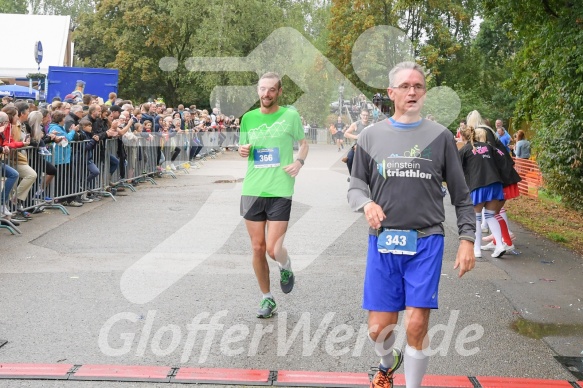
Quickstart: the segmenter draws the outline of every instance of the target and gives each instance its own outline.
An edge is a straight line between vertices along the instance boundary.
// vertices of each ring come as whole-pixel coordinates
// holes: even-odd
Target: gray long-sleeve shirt
[[[423,119],[418,126],[409,126],[405,129],[397,127],[385,120],[363,130],[358,139],[352,171],[352,176],[348,192],[349,205],[355,211],[362,211],[364,205],[372,200],[380,206],[386,215],[386,219],[382,223],[382,227],[396,229],[414,229],[423,231],[423,235],[436,234],[443,234],[442,223],[445,219],[443,200],[442,182],[447,182],[452,204],[456,209],[459,238],[475,241],[475,215],[468,188],[466,184],[455,141],[451,132],[441,125],[431,121]],[[374,234],[375,230],[371,229],[369,233]]]

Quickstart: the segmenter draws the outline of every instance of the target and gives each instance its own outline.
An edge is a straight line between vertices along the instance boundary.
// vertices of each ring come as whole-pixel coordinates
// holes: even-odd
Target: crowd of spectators
[[[136,146],[142,138],[155,149],[157,172],[176,170],[178,161],[185,163],[193,162],[207,154],[222,148],[238,146],[239,118],[222,114],[217,108],[210,111],[179,105],[175,108],[157,101],[135,104],[129,100],[120,99],[115,93],[110,93],[107,102],[92,94],[68,95],[62,101],[57,97],[50,103],[35,104],[30,101],[3,98],[0,114],[0,176],[2,182],[0,222],[4,224],[9,221],[15,225],[30,220],[37,207],[31,207],[29,203],[57,203],[63,206],[79,207],[86,203],[101,199],[99,193],[91,190],[93,181],[102,173],[104,165],[109,167],[105,190],[112,192],[125,190],[121,183],[128,177],[133,177],[135,166],[130,162],[136,159],[134,152],[140,152]],[[184,142],[179,144],[172,139],[187,133],[189,147],[184,147]],[[83,142],[84,148],[75,148],[70,145]],[[117,144],[114,150],[106,149],[106,144]],[[84,187],[78,188],[79,182],[83,182]],[[78,179],[80,170],[84,179]],[[111,182],[115,172],[117,179]]]

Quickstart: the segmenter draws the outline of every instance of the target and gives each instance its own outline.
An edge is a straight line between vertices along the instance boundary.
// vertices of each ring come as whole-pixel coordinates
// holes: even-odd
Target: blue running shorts
[[[413,255],[405,255],[379,252],[377,246],[377,235],[369,235],[369,241],[364,284],[363,308],[370,311],[391,312],[401,311],[408,307],[429,308],[434,309],[438,308],[438,290],[444,250],[444,235],[432,235],[417,239],[417,253]]]

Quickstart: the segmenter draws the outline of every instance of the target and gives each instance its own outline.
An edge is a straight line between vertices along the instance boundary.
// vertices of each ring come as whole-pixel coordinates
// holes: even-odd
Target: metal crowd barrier
[[[59,210],[64,214],[69,214],[67,210],[60,204],[55,201],[54,192],[54,186],[56,182],[56,177],[61,173],[57,168],[57,173],[53,175],[47,174],[47,164],[52,162],[51,158],[55,150],[51,150],[51,156],[46,156],[39,154],[38,149],[33,147],[26,147],[18,150],[21,152],[26,152],[29,166],[37,173],[37,180],[29,192],[27,197],[24,201],[23,206],[25,210],[35,213],[48,209],[55,209]]]
[[[174,149],[172,140],[174,136],[171,137],[168,133],[158,133],[158,138],[157,142],[159,145],[159,149],[158,170],[161,175],[169,175],[176,180],[176,176],[172,169],[172,165],[171,156]]]
[[[112,195],[116,195],[118,189],[122,187],[130,189],[134,193],[136,190],[127,174],[128,172],[128,162],[127,157],[128,157],[126,149],[123,144],[121,139],[114,138],[116,139],[109,139],[105,140],[105,154],[106,156],[105,161],[106,171],[110,179],[107,185],[106,191],[110,192]],[[117,164],[117,168],[113,167],[115,164]],[[114,168],[114,172],[110,170]]]
[[[225,137],[219,145],[219,132],[207,132],[183,131],[167,138],[158,133],[138,134],[123,141],[111,139],[96,144],[93,140],[77,141],[70,142],[64,147],[57,143],[51,143],[47,147],[52,155],[40,155],[38,148],[30,147],[20,148],[0,157],[0,166],[6,165],[17,169],[17,161],[18,153],[25,153],[30,167],[38,174],[23,203],[23,209],[34,213],[49,208],[57,209],[69,215],[62,203],[80,199],[89,193],[114,198],[118,187],[126,187],[135,192],[134,184],[141,182],[149,182],[156,185],[153,176],[169,175],[175,178],[174,170],[170,169],[172,154],[180,150],[174,162],[176,169],[187,173],[190,167],[199,167],[207,157],[213,158],[225,151],[219,146],[238,147],[238,132],[225,132]],[[16,211],[15,203],[17,188],[20,182],[16,182],[9,195],[5,204],[9,211]],[[2,218],[0,228],[6,228],[13,234],[22,232],[7,218]],[[3,191],[6,178],[4,167],[0,171],[0,187]],[[49,162],[57,172],[53,175],[47,175],[47,169],[52,172]]]
[[[18,184],[18,179],[14,184],[9,193],[5,193],[5,187],[7,176],[7,170],[5,166],[11,167],[15,169],[17,157],[17,151],[12,151],[7,154],[0,153],[0,195],[2,195],[2,206],[5,206],[7,210],[11,212],[15,208],[12,201],[15,197]],[[9,217],[2,217],[0,224],[0,228],[9,230],[13,235],[17,233],[21,235],[21,232],[11,220]],[[5,195],[6,200],[3,199]]]

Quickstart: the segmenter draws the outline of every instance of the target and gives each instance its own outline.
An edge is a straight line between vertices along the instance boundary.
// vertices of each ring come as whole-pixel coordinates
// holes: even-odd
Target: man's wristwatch
[[[303,166],[305,162],[304,159],[297,158],[296,160],[300,162],[302,166]]]

